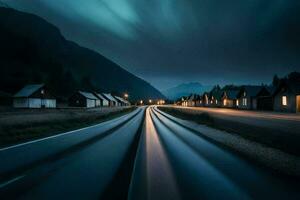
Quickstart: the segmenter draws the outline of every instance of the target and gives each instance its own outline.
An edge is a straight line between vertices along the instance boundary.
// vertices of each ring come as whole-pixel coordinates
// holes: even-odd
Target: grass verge
[[[254,141],[276,149],[279,149],[287,153],[298,156],[300,155],[300,147],[299,143],[300,139],[300,135],[296,129],[294,133],[276,130],[275,128],[263,126],[256,126],[252,124],[243,123],[239,122],[234,119],[222,118],[222,116],[217,117],[210,114],[206,112],[189,112],[188,110],[176,108],[168,107],[157,107],[162,111],[181,119],[187,120],[195,122],[199,124],[207,125],[209,127],[220,130],[225,131],[231,134],[235,134],[240,136],[251,141]]]
[[[90,126],[106,121],[110,120],[134,111],[137,107],[128,107],[130,108],[125,108],[121,110],[115,111],[108,113],[94,113],[92,112],[88,114],[80,116],[72,115],[67,118],[62,120],[60,119],[53,119],[49,121],[45,121],[29,123],[20,123],[5,125],[0,125],[0,147],[3,147],[28,141],[36,139],[50,136],[69,131],[74,130],[81,128]]]

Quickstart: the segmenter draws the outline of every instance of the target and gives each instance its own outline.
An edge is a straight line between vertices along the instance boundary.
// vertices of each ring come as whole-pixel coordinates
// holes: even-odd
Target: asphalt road
[[[169,119],[168,115],[152,107],[148,108],[142,107],[129,114],[95,126],[67,133],[14,146],[0,150],[0,199],[131,199],[135,200],[152,199],[235,199],[300,199],[299,181],[292,178],[279,176],[248,161],[231,151],[206,140],[199,135],[185,128],[175,121]]]

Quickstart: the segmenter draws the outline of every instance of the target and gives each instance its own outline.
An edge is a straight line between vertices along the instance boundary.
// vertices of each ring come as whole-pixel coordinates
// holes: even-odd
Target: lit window
[[[287,106],[287,96],[282,96],[282,104],[283,106]]]
[[[236,103],[237,106],[239,106],[239,100],[237,100]]]
[[[227,102],[226,103],[226,98],[225,100],[224,98],[223,105],[226,106]]]
[[[243,106],[247,106],[247,98],[243,98]]]
[[[217,103],[215,104],[218,104],[218,100],[214,101]]]

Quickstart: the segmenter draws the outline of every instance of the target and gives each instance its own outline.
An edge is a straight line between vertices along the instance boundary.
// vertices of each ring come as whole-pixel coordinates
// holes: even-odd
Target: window
[[[287,106],[287,96],[282,96],[282,104],[283,106]]]
[[[242,101],[243,106],[247,106],[247,98],[243,98],[243,103]]]
[[[236,106],[239,106],[239,100],[236,101]]]
[[[215,100],[216,104],[218,104],[218,100]]]

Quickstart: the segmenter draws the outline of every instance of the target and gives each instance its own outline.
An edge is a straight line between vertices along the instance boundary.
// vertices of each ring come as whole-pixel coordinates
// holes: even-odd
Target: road
[[[14,146],[0,150],[0,199],[131,199],[135,200],[148,199],[248,199],[300,199],[299,189],[297,184],[299,180],[276,175],[254,164],[231,151],[206,140],[198,134],[187,129],[178,122],[169,119],[169,115],[158,110],[154,107],[142,107],[129,114],[98,125],[67,133]]]

